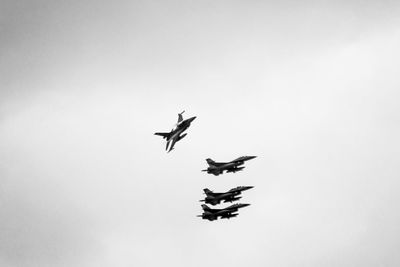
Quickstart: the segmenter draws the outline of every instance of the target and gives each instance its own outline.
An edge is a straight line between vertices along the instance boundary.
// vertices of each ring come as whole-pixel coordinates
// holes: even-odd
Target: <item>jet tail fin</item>
[[[215,160],[214,162],[211,158],[207,158],[206,161],[208,164],[208,165],[213,166],[215,166]]]
[[[204,211],[210,210],[210,209],[206,204],[202,204],[201,206]]]
[[[204,189],[203,190],[206,195],[211,195],[213,192],[207,188],[206,188]]]
[[[178,114],[178,122],[179,124],[182,120],[183,122],[183,115],[182,114],[186,111],[182,111],[182,112]]]

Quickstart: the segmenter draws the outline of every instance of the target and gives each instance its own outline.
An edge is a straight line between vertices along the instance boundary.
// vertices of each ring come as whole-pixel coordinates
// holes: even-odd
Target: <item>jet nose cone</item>
[[[192,117],[186,120],[186,122],[190,123],[189,124],[198,117],[195,117],[197,116],[193,117]]]
[[[251,160],[257,157],[255,156],[246,156],[242,157],[242,160],[245,161]]]
[[[241,204],[241,207],[245,207],[250,206],[250,204]]]
[[[243,190],[248,190],[253,188],[255,186],[245,186],[244,185]]]

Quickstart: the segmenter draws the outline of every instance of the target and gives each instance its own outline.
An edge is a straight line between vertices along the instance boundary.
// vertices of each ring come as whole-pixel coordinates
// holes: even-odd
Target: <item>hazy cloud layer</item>
[[[400,238],[399,192],[400,110],[398,106],[400,57],[399,4],[395,1],[287,1],[278,3],[263,1],[116,1],[43,1],[3,1],[0,5],[0,195],[0,265],[5,267],[60,266],[246,266],[397,266],[400,262],[397,250]],[[238,185],[255,185],[243,198],[243,203],[252,203],[235,220],[207,222],[194,217],[202,212],[198,201],[202,196],[202,189],[225,190]],[[188,134],[169,155],[164,152],[165,143],[152,133],[170,129],[184,108],[187,116],[198,115]],[[213,177],[199,171],[206,166],[204,159],[229,160],[242,155],[258,155],[242,173]]]

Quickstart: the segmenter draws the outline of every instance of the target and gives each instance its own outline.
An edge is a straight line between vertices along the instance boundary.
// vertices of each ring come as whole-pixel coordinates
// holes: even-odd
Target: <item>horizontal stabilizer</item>
[[[166,133],[156,132],[155,135],[161,136],[165,139],[167,139],[169,137],[170,133]]]
[[[229,219],[233,217],[235,217],[239,214],[235,213],[237,214],[231,214],[223,216],[221,216],[221,219]]]
[[[226,203],[227,202],[231,202],[236,201],[241,199],[243,197],[233,197],[235,198],[231,198],[224,201]]]
[[[209,174],[214,174],[212,175],[218,176],[218,175],[223,173],[223,170],[215,169],[204,169],[206,170],[201,170],[208,173]]]

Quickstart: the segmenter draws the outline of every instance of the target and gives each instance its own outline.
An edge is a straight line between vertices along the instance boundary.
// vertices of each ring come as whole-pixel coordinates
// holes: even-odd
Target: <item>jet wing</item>
[[[223,171],[219,169],[210,169],[212,170],[207,170],[207,172],[212,174],[216,176],[217,176],[223,173]]]
[[[242,170],[246,167],[232,167],[234,168],[229,168],[225,170],[228,172],[233,172],[234,173]]]
[[[216,205],[220,204],[220,200],[218,199],[212,199],[214,200],[210,200],[210,202],[212,205]]]
[[[243,197],[231,197],[224,200],[225,204],[227,202],[231,202],[236,201],[241,199]]]
[[[211,215],[207,215],[202,218],[209,220],[210,221],[217,220],[217,216]]]
[[[170,133],[156,132],[155,135],[157,135],[161,136],[165,139],[167,139],[170,135]]]
[[[199,200],[208,204],[214,205],[212,206],[220,204],[221,200],[222,199],[214,198],[209,199],[211,198],[207,198],[203,200]]]
[[[221,219],[227,219],[235,217],[239,214],[237,213],[235,214],[229,214],[221,216]]]
[[[204,213],[201,215],[197,215],[197,217],[201,217],[202,219],[206,219],[210,221],[217,220],[217,216],[215,216],[211,214],[204,214]]]

